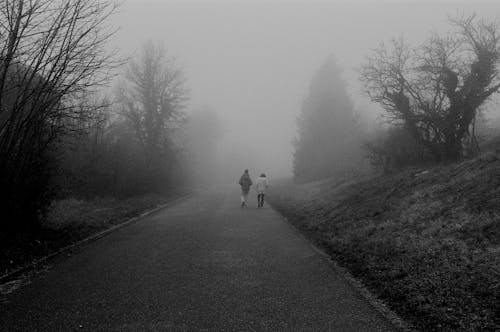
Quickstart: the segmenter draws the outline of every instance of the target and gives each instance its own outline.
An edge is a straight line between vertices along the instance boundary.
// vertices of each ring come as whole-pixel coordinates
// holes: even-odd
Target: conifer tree
[[[345,81],[341,78],[341,70],[337,65],[334,57],[330,56],[314,76],[310,84],[309,94],[303,102],[301,112],[297,120],[298,134],[294,142],[295,151],[294,156],[294,174],[296,179],[304,181],[314,180],[334,176],[339,176],[348,171],[352,168],[359,150],[357,139],[356,121],[353,109],[353,104],[347,92]]]

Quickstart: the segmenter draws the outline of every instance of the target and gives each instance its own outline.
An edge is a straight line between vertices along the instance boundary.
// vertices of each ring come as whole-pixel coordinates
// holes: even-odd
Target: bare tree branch
[[[449,20],[455,32],[445,36],[433,35],[425,44],[417,48],[409,49],[401,39],[394,39],[390,50],[383,45],[371,54],[361,71],[361,77],[370,98],[381,105],[386,111],[391,120],[396,120],[408,128],[418,142],[428,148],[437,159],[456,159],[462,156],[464,140],[468,135],[478,108],[494,93],[500,90],[500,78],[498,68],[500,57],[500,22],[479,20],[474,15]]]

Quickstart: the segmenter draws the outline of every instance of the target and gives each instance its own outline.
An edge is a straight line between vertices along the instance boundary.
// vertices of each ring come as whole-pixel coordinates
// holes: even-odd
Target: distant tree
[[[117,101],[120,107],[119,113],[125,117],[135,132],[137,138],[143,149],[146,164],[153,177],[164,175],[173,164],[176,151],[175,131],[185,122],[185,116],[182,110],[187,99],[188,92],[184,86],[184,80],[182,71],[176,64],[174,58],[167,56],[166,50],[162,46],[149,42],[144,44],[138,56],[131,60],[127,69],[124,80],[117,90]]]
[[[110,79],[110,70],[117,65],[106,44],[113,33],[105,24],[116,8],[112,2],[103,0],[69,0],[65,1],[41,0],[5,0],[0,3],[0,191],[0,209],[5,227],[26,227],[37,226],[36,222],[48,201],[50,170],[50,152],[62,135],[78,130],[78,120],[94,116],[95,105],[85,106],[80,101]]]
[[[449,20],[454,31],[444,36],[435,34],[421,46],[412,48],[407,45],[402,38],[393,40],[391,47],[381,46],[371,54],[361,70],[361,78],[371,99],[382,106],[386,113],[390,122],[403,126],[413,136],[417,143],[426,148],[436,160],[457,160],[463,156],[465,141],[469,139],[478,109],[500,88],[500,78],[498,70],[500,55],[500,23],[480,20],[473,16]]]
[[[211,107],[206,106],[194,111],[189,116],[187,124],[187,151],[189,155],[188,159],[189,165],[192,175],[192,179],[195,184],[207,184],[215,181],[217,176],[217,162],[218,146],[224,134],[223,128],[218,114]]]
[[[108,196],[116,194],[116,189],[112,180],[113,161],[116,157],[112,150],[116,140],[113,134],[116,123],[112,120],[113,114],[110,101],[105,100],[81,101],[86,106],[93,104],[97,106],[93,116],[88,118],[75,120],[74,126],[79,128],[74,135],[67,135],[58,143],[56,151],[58,162],[58,171],[54,181],[59,188],[58,196],[63,197],[67,196],[88,198],[98,195]]]
[[[294,174],[297,179],[304,180],[313,180],[336,175],[338,176],[349,171],[354,165],[358,149],[356,123],[355,115],[353,109],[353,104],[346,90],[346,84],[341,77],[341,71],[331,55],[326,62],[319,70],[312,79],[308,96],[303,102],[301,112],[297,120],[298,136],[294,142],[295,151],[294,156]]]

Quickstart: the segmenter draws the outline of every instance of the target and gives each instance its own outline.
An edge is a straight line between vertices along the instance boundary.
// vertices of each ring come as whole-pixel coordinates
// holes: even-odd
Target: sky
[[[225,129],[218,156],[221,169],[230,177],[235,177],[246,167],[253,174],[264,172],[276,177],[291,174],[293,148],[291,143],[296,133],[295,120],[300,111],[301,102],[306,97],[312,76],[332,53],[344,70],[343,75],[356,108],[368,125],[375,125],[380,122],[378,108],[367,100],[359,82],[358,71],[369,52],[383,41],[388,41],[393,37],[403,36],[410,44],[417,45],[422,42],[433,32],[447,31],[447,17],[475,13],[482,17],[500,19],[500,1],[454,1],[368,0],[338,1],[235,0],[231,1],[191,0],[125,0],[113,18],[112,24],[119,28],[113,42],[123,56],[133,55],[147,40],[163,44],[170,55],[175,57],[184,71],[191,97],[186,107],[187,112],[208,105],[218,113]]]

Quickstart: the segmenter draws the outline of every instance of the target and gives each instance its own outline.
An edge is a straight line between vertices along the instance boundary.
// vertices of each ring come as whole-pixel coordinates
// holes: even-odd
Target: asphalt
[[[324,257],[315,251],[306,240],[293,231],[269,205],[257,210],[255,199],[251,200],[249,208],[240,208],[237,188],[219,187],[209,191],[199,192],[190,198],[113,233],[80,249],[69,257],[60,257],[49,270],[38,274],[27,284],[7,295],[0,304],[0,331],[309,331],[395,331],[392,325],[385,319],[336,272]]]

